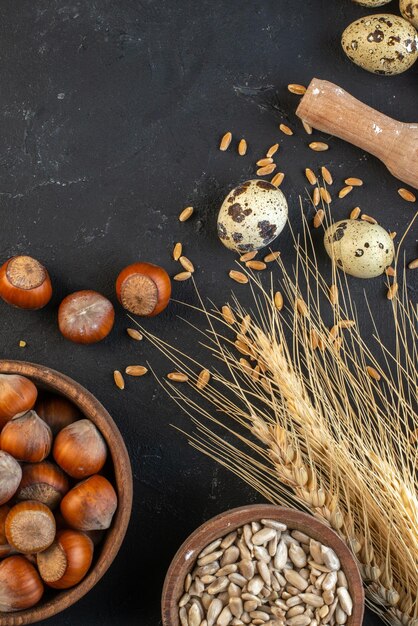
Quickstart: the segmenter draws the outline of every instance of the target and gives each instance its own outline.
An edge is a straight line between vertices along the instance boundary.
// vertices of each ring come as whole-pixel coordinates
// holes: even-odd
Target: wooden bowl
[[[109,568],[117,554],[124,538],[130,518],[133,490],[130,460],[122,437],[116,425],[106,410],[94,396],[79,384],[63,374],[43,366],[24,362],[0,360],[0,373],[19,374],[31,379],[40,388],[60,394],[74,403],[98,428],[106,441],[113,464],[114,474],[113,484],[118,496],[118,507],[114,516],[111,527],[107,532],[103,541],[96,549],[93,565],[86,577],[77,586],[62,592],[53,592],[50,598],[41,600],[37,605],[29,609],[12,613],[0,613],[0,626],[17,626],[33,623],[50,617],[69,607],[90,591]]]
[[[285,523],[290,529],[302,531],[314,539],[333,549],[339,557],[342,568],[347,578],[349,591],[353,601],[353,612],[346,622],[346,626],[361,626],[364,610],[364,592],[361,577],[352,554],[345,544],[333,530],[312,516],[305,513],[288,508],[271,505],[260,504],[241,507],[223,513],[207,521],[191,534],[182,545],[174,557],[167,573],[162,594],[162,618],[164,626],[180,626],[178,603],[184,592],[183,587],[186,576],[194,567],[197,556],[207,545],[216,539],[226,535],[247,523],[265,518],[272,519]]]

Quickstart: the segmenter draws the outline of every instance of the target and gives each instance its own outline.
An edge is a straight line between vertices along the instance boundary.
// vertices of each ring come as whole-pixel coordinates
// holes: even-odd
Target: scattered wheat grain
[[[315,185],[317,182],[317,178],[315,174],[311,168],[305,168],[305,175],[307,179],[310,184]]]
[[[171,381],[176,382],[187,382],[188,380],[188,375],[183,373],[177,372],[171,372],[167,374],[167,378]]]
[[[181,256],[179,259],[180,263],[182,266],[186,271],[187,272],[193,273],[195,270],[193,263],[186,257],[185,256]]]
[[[273,163],[273,158],[269,157],[265,157],[258,160],[256,163],[257,166],[263,167]]]
[[[396,276],[396,274],[395,269],[391,266],[390,266],[385,269],[386,276],[392,277]]]
[[[313,192],[312,202],[316,208],[319,205],[321,197],[320,195],[320,191],[318,187],[316,187]]]
[[[317,348],[319,344],[319,340],[317,331],[313,328],[310,331],[310,343],[312,350],[318,349]]]
[[[115,370],[113,373],[114,381],[117,387],[121,390],[123,390],[125,387],[125,383],[122,375],[120,371],[119,370]]]
[[[354,177],[350,177],[346,179],[345,180],[345,184],[349,186],[362,186],[363,184],[363,180],[359,178]]]
[[[270,164],[260,168],[256,171],[257,176],[265,176],[271,174],[276,168],[277,167],[276,164],[272,163]]]
[[[174,280],[179,282],[188,280],[191,276],[192,275],[191,272],[187,271],[186,271],[176,274],[173,278]]]
[[[189,206],[190,207],[187,207],[180,213],[179,218],[178,218],[180,222],[184,222],[188,220],[190,218],[194,211],[193,207]]]
[[[230,270],[229,275],[229,277],[235,281],[236,282],[241,284],[245,284],[248,283],[248,278],[244,273],[234,270]]]
[[[175,244],[173,251],[173,259],[176,261],[178,261],[182,254],[182,244],[179,242]]]
[[[209,371],[207,369],[203,369],[200,373],[197,381],[196,386],[198,389],[202,389],[206,387],[210,380],[211,375]]]
[[[222,315],[224,319],[227,324],[232,325],[237,322],[234,314],[230,307],[226,305],[224,305],[221,310]]]
[[[329,335],[331,341],[335,340],[337,337],[339,333],[339,327],[337,324],[331,327]]]
[[[322,177],[328,186],[333,184],[333,178],[330,172],[326,166],[322,166],[321,169],[321,173]]]
[[[390,233],[389,231],[389,235],[391,239],[395,239],[395,238],[397,234],[395,231],[391,231]]]
[[[366,214],[362,214],[361,216],[361,220],[365,221],[372,224],[377,224],[377,220],[374,218]]]
[[[278,251],[273,251],[266,255],[263,260],[264,260],[265,263],[269,263],[276,260],[280,255],[281,253]]]
[[[141,341],[143,339],[143,335],[137,330],[132,328],[127,328],[126,331],[129,336],[133,339],[137,341]]]
[[[266,263],[263,262],[258,260],[250,260],[245,263],[247,267],[253,270],[260,271],[266,269]]]
[[[306,87],[302,85],[298,84],[288,84],[287,88],[290,93],[297,95],[301,95],[305,94],[306,90]]]
[[[321,151],[326,151],[329,149],[329,145],[323,142],[311,142],[308,147],[314,151],[320,152]]]
[[[279,149],[279,145],[280,144],[276,143],[271,146],[270,147],[267,152],[266,155],[267,158],[271,158],[278,150]]]
[[[282,123],[279,125],[279,129],[285,134],[290,136],[293,135],[293,132],[291,128],[290,128],[286,125]]]
[[[338,194],[339,198],[341,198],[341,199],[345,197],[353,190],[353,186],[351,185],[347,185],[347,186],[341,189]]]
[[[239,260],[242,262],[245,262],[254,259],[258,252],[257,250],[253,251],[250,251],[242,255]]]
[[[370,378],[374,379],[372,380],[380,381],[381,377],[381,376],[377,370],[374,367],[370,366],[366,366],[366,371]]]
[[[313,224],[314,228],[319,228],[322,224],[324,220],[325,216],[325,212],[323,209],[319,209],[316,213],[313,219]]]
[[[284,303],[283,297],[280,291],[277,291],[274,295],[274,304],[278,311],[281,311],[283,307]]]
[[[411,269],[417,269],[418,267],[418,258],[416,259],[415,259],[410,262],[409,261],[408,268]]]
[[[308,135],[311,135],[313,131],[312,127],[309,123],[304,120],[302,120],[302,124],[305,131]]]
[[[333,201],[332,200],[331,196],[328,190],[324,187],[320,187],[320,191],[321,197],[325,203],[329,204]]]
[[[226,151],[229,147],[231,143],[232,139],[232,133],[228,131],[223,136],[220,142],[219,149],[222,151]]]
[[[246,154],[247,150],[247,143],[245,139],[241,139],[238,145],[238,152],[240,156],[244,156]]]
[[[350,219],[356,219],[360,216],[361,212],[361,211],[360,207],[356,206],[351,212],[350,215]]]
[[[280,187],[284,179],[285,175],[283,172],[278,172],[271,180],[271,184],[272,184],[277,187]]]
[[[404,188],[398,188],[398,193],[401,197],[403,199],[408,202],[415,202],[416,200],[416,196],[410,191]]]
[[[340,320],[338,323],[339,327],[342,329],[346,329],[355,326],[355,322],[354,320],[350,320],[344,319],[346,320]]]
[[[148,369],[144,366],[138,365],[134,365],[132,366],[127,366],[125,370],[125,374],[132,376],[141,376],[145,375],[148,371]]]

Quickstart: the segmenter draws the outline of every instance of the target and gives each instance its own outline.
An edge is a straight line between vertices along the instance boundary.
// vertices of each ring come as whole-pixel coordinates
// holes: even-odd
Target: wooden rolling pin
[[[314,78],[311,82],[297,109],[296,114],[314,128],[345,140],[372,154],[382,161],[393,175],[408,185],[418,189],[418,124],[397,121],[379,112],[356,99],[335,84]]]

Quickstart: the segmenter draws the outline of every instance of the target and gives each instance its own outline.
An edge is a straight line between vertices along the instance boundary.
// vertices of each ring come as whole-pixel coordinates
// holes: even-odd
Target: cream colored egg
[[[329,256],[335,261],[336,265],[346,273],[359,278],[371,278],[381,275],[392,263],[394,256],[394,244],[388,233],[380,225],[362,221],[347,219],[335,223],[328,228],[324,236],[324,245]]]
[[[410,22],[418,30],[418,0],[400,0],[400,10],[404,18]]]
[[[260,249],[270,244],[282,231],[287,221],[288,209],[286,199],[282,191],[267,181],[261,180],[251,180],[243,183],[231,191],[225,199],[219,212],[217,227],[219,238],[226,247],[241,253]]]
[[[355,3],[366,7],[374,7],[374,8],[382,6],[392,1],[390,0],[353,0]]]
[[[377,74],[388,75],[400,74],[411,67],[418,57],[418,33],[410,23],[401,17],[388,14],[377,14],[361,18],[348,26],[343,33],[341,42],[344,51],[349,59],[364,69]]]

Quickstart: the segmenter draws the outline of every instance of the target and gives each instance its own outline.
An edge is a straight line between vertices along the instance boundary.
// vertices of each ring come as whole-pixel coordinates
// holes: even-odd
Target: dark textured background
[[[2,0],[0,23],[0,128],[1,202],[0,259],[26,252],[42,260],[50,271],[55,289],[52,303],[40,312],[17,311],[0,304],[1,357],[30,360],[61,370],[90,389],[110,411],[126,440],[133,465],[135,496],[132,520],[126,541],[111,570],[90,594],[71,609],[47,622],[56,625],[158,625],[159,597],[166,568],[178,545],[200,522],[229,507],[261,500],[252,490],[191,448],[168,424],[188,427],[187,419],[168,400],[152,376],[128,380],[124,393],[113,387],[112,370],[148,360],[160,376],[171,366],[147,344],[136,344],[124,334],[128,321],[119,306],[115,330],[105,342],[85,348],[67,343],[57,332],[56,306],[71,290],[95,288],[114,300],[114,280],[121,267],[138,259],[163,264],[172,275],[178,270],[170,256],[173,243],[180,240],[197,267],[196,280],[204,295],[221,305],[232,288],[226,272],[233,264],[233,257],[217,240],[215,226],[217,209],[229,188],[253,175],[253,163],[276,139],[282,143],[278,169],[287,173],[283,188],[288,198],[292,225],[299,230],[299,195],[305,192],[304,167],[328,163],[339,188],[347,175],[364,177],[365,186],[332,206],[334,217],[343,218],[357,203],[389,229],[402,233],[415,210],[400,199],[396,192],[399,185],[377,161],[334,139],[329,153],[316,155],[306,148],[308,138],[293,115],[299,97],[287,93],[288,82],[307,84],[313,76],[333,80],[370,104],[403,121],[416,121],[417,66],[404,75],[387,79],[371,75],[351,64],[340,51],[339,36],[345,26],[368,11],[346,0],[267,0],[239,2],[230,0],[94,0],[67,3],[63,0]],[[146,326],[194,355],[197,338],[177,317],[178,312],[191,319],[194,315],[174,304],[156,320],[148,321]],[[365,309],[364,288],[378,312],[378,322],[384,332],[389,311],[383,278],[367,281],[349,280],[359,310]],[[217,150],[219,138],[227,129],[249,141],[249,154],[243,159],[234,150],[224,154]],[[174,284],[174,298],[195,302],[192,284]],[[293,256],[288,228],[277,243],[286,260]],[[195,216],[185,224],[178,223],[177,213],[189,203],[195,206]],[[416,231],[406,238],[407,259],[417,257]],[[277,131],[278,122],[287,120],[297,131],[293,137],[285,137]],[[411,295],[416,299],[417,279],[409,272]],[[245,302],[247,290],[232,283]],[[20,338],[28,341],[26,350],[17,348]],[[380,623],[369,613],[366,624]],[[385,9],[398,10],[395,1]]]

